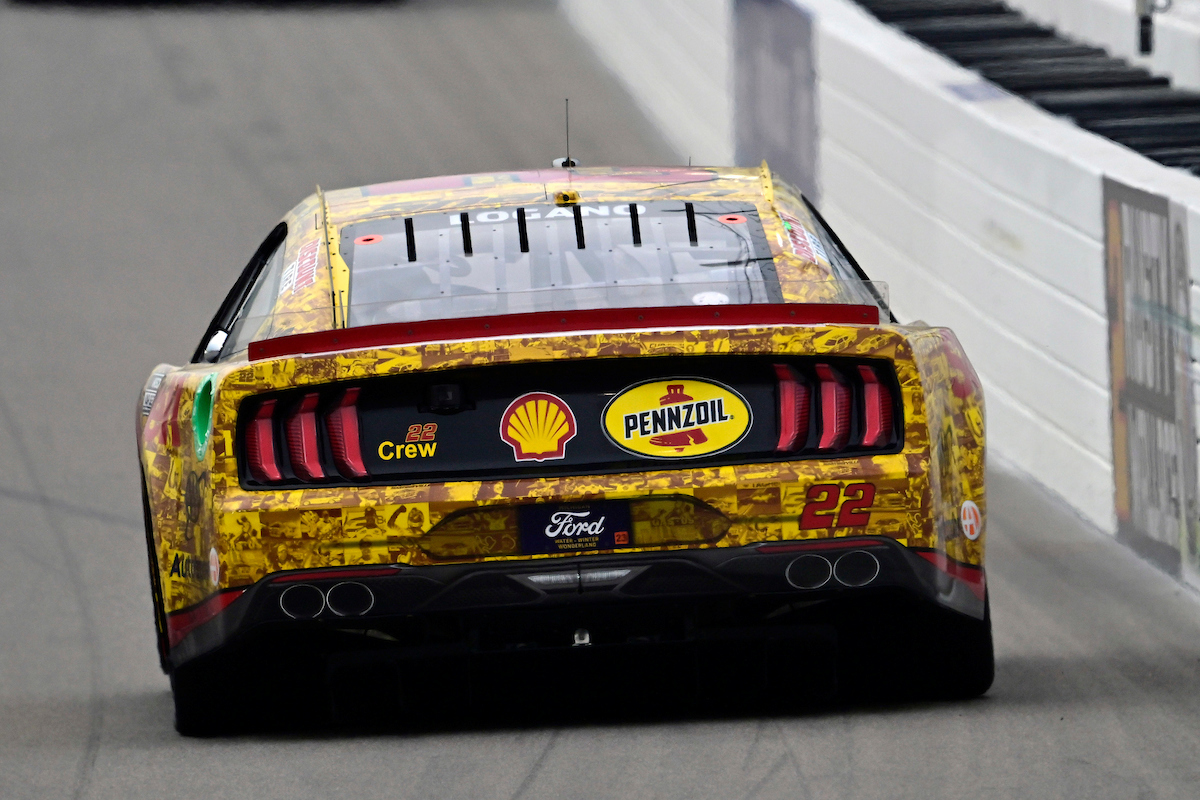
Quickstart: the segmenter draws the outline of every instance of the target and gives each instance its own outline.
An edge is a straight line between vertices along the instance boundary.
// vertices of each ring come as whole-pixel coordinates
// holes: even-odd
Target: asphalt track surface
[[[4,6],[0,11],[0,548],[0,798],[688,798],[965,797],[1194,798],[1200,796],[1200,601],[1086,525],[1016,473],[993,463],[990,475],[989,561],[998,662],[996,684],[984,699],[963,703],[863,705],[798,715],[619,719],[601,724],[571,721],[571,696],[554,724],[515,727],[504,722],[432,732],[337,732],[189,741],[173,732],[170,692],[154,656],[132,432],[136,394],[154,363],[186,359],[228,285],[275,220],[319,182],[328,188],[431,174],[547,165],[561,150],[561,97],[574,99],[572,150],[589,164],[676,161],[548,4],[507,2],[313,8]]]

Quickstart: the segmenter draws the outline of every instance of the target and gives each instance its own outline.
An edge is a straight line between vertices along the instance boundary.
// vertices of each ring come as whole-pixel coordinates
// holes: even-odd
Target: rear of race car
[[[683,688],[704,703],[724,690],[776,699],[828,695],[837,683],[952,696],[979,695],[992,681],[992,649],[984,569],[984,432],[981,388],[953,334],[944,329],[890,324],[873,302],[803,302],[826,289],[786,274],[793,264],[815,264],[818,241],[802,224],[803,208],[776,215],[764,201],[577,204],[554,207],[529,204],[445,215],[385,216],[330,228],[326,265],[303,239],[275,264],[279,297],[328,270],[335,298],[339,264],[353,277],[351,300],[333,314],[342,324],[258,339],[232,329],[244,356],[156,371],[144,391],[140,432],[151,567],[164,668],[171,672],[179,730],[194,733],[229,728],[272,694],[326,711],[367,706],[407,714],[456,701],[524,697],[519,678],[560,662],[623,694]],[[510,290],[523,253],[546,246],[550,287],[574,269],[598,286],[569,298]],[[632,284],[583,252],[597,241],[647,259],[657,282]],[[680,254],[642,256],[642,235],[663,253],[678,239]],[[705,277],[673,286],[682,264]],[[388,298],[399,268],[407,295]],[[490,246],[486,281],[471,281]],[[739,275],[715,281],[731,263]],[[866,283],[850,294],[870,300]]]
[[[844,649],[843,660],[875,672],[889,643],[938,654],[938,687],[948,695],[975,694],[991,683],[980,521],[983,447],[977,385],[952,336],[939,329],[771,325],[708,330],[612,332],[491,340],[482,366],[475,341],[264,361],[203,383],[190,402],[212,404],[208,444],[199,444],[197,429],[151,415],[147,435],[171,437],[202,457],[208,480],[185,480],[180,512],[197,533],[213,530],[209,565],[169,551],[160,554],[166,583],[219,592],[165,619],[169,663],[183,676],[222,653],[282,639],[319,645],[324,673],[333,652],[364,651],[395,664],[463,655],[625,645],[647,649],[741,639],[776,648],[815,635]],[[776,683],[792,684],[813,662],[768,658]],[[187,399],[187,377],[178,377],[179,396]]]

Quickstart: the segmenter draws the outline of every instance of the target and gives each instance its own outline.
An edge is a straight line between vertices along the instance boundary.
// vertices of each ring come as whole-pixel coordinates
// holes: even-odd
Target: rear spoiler
[[[314,354],[411,344],[556,334],[575,334],[594,331],[708,329],[748,326],[810,325],[828,324],[879,325],[879,308],[873,305],[795,303],[707,306],[594,309],[557,312],[540,312],[495,316],[385,324],[299,334],[252,342],[247,350],[250,361],[306,354]]]

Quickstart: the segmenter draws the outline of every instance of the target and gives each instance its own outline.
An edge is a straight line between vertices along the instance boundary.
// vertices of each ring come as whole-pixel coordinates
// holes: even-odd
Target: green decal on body
[[[216,373],[211,373],[203,379],[197,390],[193,406],[192,421],[197,458],[201,459],[205,457],[211,426],[214,387],[216,383]]]

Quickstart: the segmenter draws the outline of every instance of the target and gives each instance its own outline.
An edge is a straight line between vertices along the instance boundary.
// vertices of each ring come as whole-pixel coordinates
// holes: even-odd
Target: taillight
[[[812,451],[828,454],[850,451],[874,450],[892,445],[895,437],[894,408],[895,389],[888,368],[881,362],[869,366],[810,362],[811,373],[801,365],[773,364],[778,410],[778,439],[774,451],[784,453],[802,453]],[[810,434],[815,426],[820,432],[810,445]]]
[[[959,563],[950,559],[942,552],[915,551],[917,555],[923,558],[943,572],[964,582],[980,601],[986,599],[986,575],[983,568]]]
[[[863,383],[864,415],[864,432],[862,445],[866,447],[877,447],[887,443],[892,431],[893,423],[893,407],[891,391],[885,383],[881,382],[874,369],[867,366],[859,366],[858,370]]]
[[[169,645],[173,647],[183,640],[192,630],[215,617],[245,592],[246,588],[229,589],[211,596],[197,605],[183,611],[173,612],[167,615],[166,623]]]
[[[774,367],[778,383],[779,419],[779,436],[776,448],[777,452],[789,452],[806,443],[808,435],[810,414],[810,394],[809,387],[798,379],[796,370],[789,366],[777,364]]]
[[[255,480],[262,483],[279,482],[283,477],[277,461],[273,423],[273,415],[277,401],[269,400],[262,403],[245,432],[245,446],[248,469]]]
[[[845,447],[849,439],[850,427],[851,396],[849,387],[844,378],[828,364],[817,364],[815,368],[819,384],[819,397],[821,416],[821,433],[818,445],[819,450],[837,450]]]
[[[344,393],[337,405],[326,417],[326,421],[333,457],[339,471],[348,477],[365,478],[368,474],[362,457],[356,403],[360,392],[360,388],[351,388]]]
[[[314,392],[305,395],[299,406],[289,417],[286,423],[287,441],[291,466],[298,477],[305,480],[320,480],[326,476],[320,461],[316,410],[319,402],[319,394]]]

